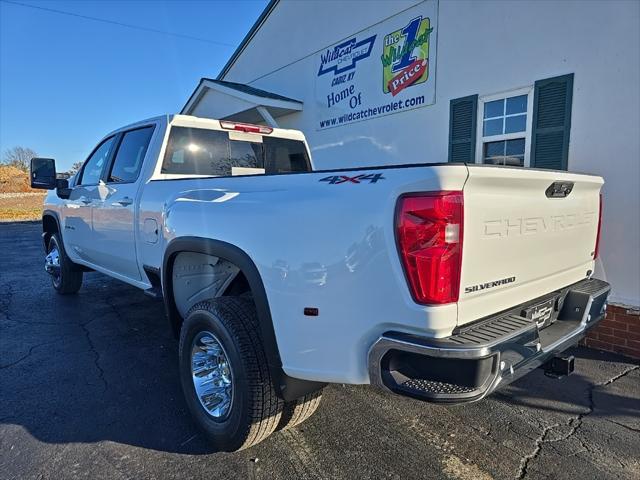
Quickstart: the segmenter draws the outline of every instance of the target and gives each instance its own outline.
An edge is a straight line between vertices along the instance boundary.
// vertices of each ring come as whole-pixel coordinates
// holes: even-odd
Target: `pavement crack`
[[[28,321],[18,320],[14,318],[10,318],[9,316],[5,315],[4,321],[15,323],[20,325],[33,326],[39,326],[43,325],[48,326],[64,327],[71,326],[77,326],[74,324],[68,324],[52,322]]]
[[[624,428],[632,432],[636,433],[640,433],[640,428],[636,428],[610,419],[604,419],[607,421],[614,424]]]
[[[13,317],[10,313],[10,309],[14,295],[13,286],[10,284],[4,284],[0,286],[0,315],[4,317],[4,321],[24,325],[40,325],[61,326],[65,325],[57,322],[28,321],[20,320]]]
[[[11,284],[2,284],[2,292],[0,292],[0,311],[7,321],[14,321],[11,317],[9,311],[13,296],[13,288]]]
[[[607,386],[625,376],[634,371],[639,369],[640,365],[634,365],[624,371],[601,384],[594,385],[590,392],[592,392],[596,387]]]
[[[124,317],[117,306],[114,302],[112,297],[108,297],[104,299],[106,300],[105,301],[109,306],[119,321],[123,320],[129,325],[127,318]]]
[[[550,431],[561,425],[559,424],[554,424],[544,428],[539,436],[535,439],[534,448],[530,454],[526,455],[521,459],[518,473],[516,477],[519,480],[524,479],[528,472],[529,463],[537,457],[542,449],[542,445],[545,441]]]
[[[595,407],[593,396],[595,389],[608,386],[632,372],[640,368],[640,364],[628,368],[604,382],[591,385],[588,391],[588,399],[589,403],[587,411],[571,417],[567,422],[559,423],[544,427],[540,435],[535,439],[533,452],[521,458],[519,470],[515,478],[521,480],[526,477],[530,463],[538,457],[542,449],[543,444],[548,443],[555,443],[565,441],[575,435],[577,431],[581,428],[584,418],[590,415],[594,411]],[[571,427],[568,433],[558,438],[547,440],[550,433],[556,428],[570,426]],[[639,430],[611,421],[614,423],[634,431]],[[580,440],[582,447],[589,450],[588,446],[584,442]]]
[[[97,319],[97,317],[87,322],[79,324],[85,335],[87,342],[94,357],[94,364],[99,373],[99,378],[104,387],[105,392],[108,388],[108,384],[105,377],[105,372],[100,363],[101,355],[95,346],[90,333],[88,326],[90,324]]]
[[[30,357],[36,349],[44,346],[53,344],[59,342],[59,340],[54,340],[56,341],[51,341],[38,344],[30,347],[28,353],[27,353],[18,359],[14,361],[4,365],[0,365],[0,370],[12,367],[16,365]]]
[[[603,383],[593,384],[588,391],[588,398],[589,402],[588,411],[579,415],[570,421],[575,420],[575,425],[566,437],[559,440],[566,440],[576,433],[578,429],[582,426],[583,419],[592,413],[595,408],[595,403],[593,397],[594,391],[599,388],[608,386],[632,372],[640,368],[640,365],[635,365],[626,369]]]
[[[139,330],[138,328],[134,328],[129,319],[129,316],[122,313],[119,308],[116,304],[113,297],[106,297],[105,302],[110,308],[115,316],[117,321],[120,323],[125,323],[127,327],[130,332],[138,332]]]

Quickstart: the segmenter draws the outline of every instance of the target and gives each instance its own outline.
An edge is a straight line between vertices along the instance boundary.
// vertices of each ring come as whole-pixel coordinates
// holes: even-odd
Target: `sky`
[[[67,1],[0,0],[0,154],[15,146],[29,147],[42,156],[56,159],[57,171],[65,171],[75,162],[84,160],[102,136],[112,130],[136,121],[162,114],[179,112],[202,77],[216,77],[267,4],[268,0],[218,1],[163,1],[143,0]],[[143,28],[136,29],[81,17],[93,17]],[[69,12],[74,15],[57,13],[50,10]],[[148,30],[176,33],[171,35]]]

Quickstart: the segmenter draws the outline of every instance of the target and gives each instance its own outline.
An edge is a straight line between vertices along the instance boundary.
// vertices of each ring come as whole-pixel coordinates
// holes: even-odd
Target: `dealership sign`
[[[424,2],[323,50],[316,55],[315,88],[317,130],[331,128],[435,104],[436,27],[438,2],[434,0]]]
[[[356,61],[367,58],[370,56],[376,36],[375,35],[360,41],[354,37],[336,46],[331,50],[327,50],[326,54],[321,54],[321,61],[320,68],[318,72],[318,76],[331,72],[336,75],[355,68]]]

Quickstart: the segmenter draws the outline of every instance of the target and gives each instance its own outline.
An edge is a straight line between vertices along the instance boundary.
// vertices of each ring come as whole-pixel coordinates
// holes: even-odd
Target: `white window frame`
[[[533,109],[533,100],[534,86],[529,86],[482,96],[478,98],[478,104],[476,142],[476,150],[475,163],[483,164],[483,147],[484,143],[522,138],[524,133],[525,140],[524,163],[525,168],[530,167],[530,156]],[[489,102],[527,94],[526,126],[524,132],[519,132],[497,135],[487,136],[483,136],[484,117],[484,105]]]

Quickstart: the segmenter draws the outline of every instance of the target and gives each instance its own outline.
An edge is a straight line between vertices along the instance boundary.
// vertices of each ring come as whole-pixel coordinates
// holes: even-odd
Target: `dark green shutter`
[[[567,170],[568,166],[568,155],[571,120],[573,81],[574,74],[572,74],[536,81],[534,89],[534,100],[532,124],[531,167],[541,168]]]
[[[478,94],[466,97],[450,100],[449,148],[448,162],[460,162],[475,163],[477,109]]]

